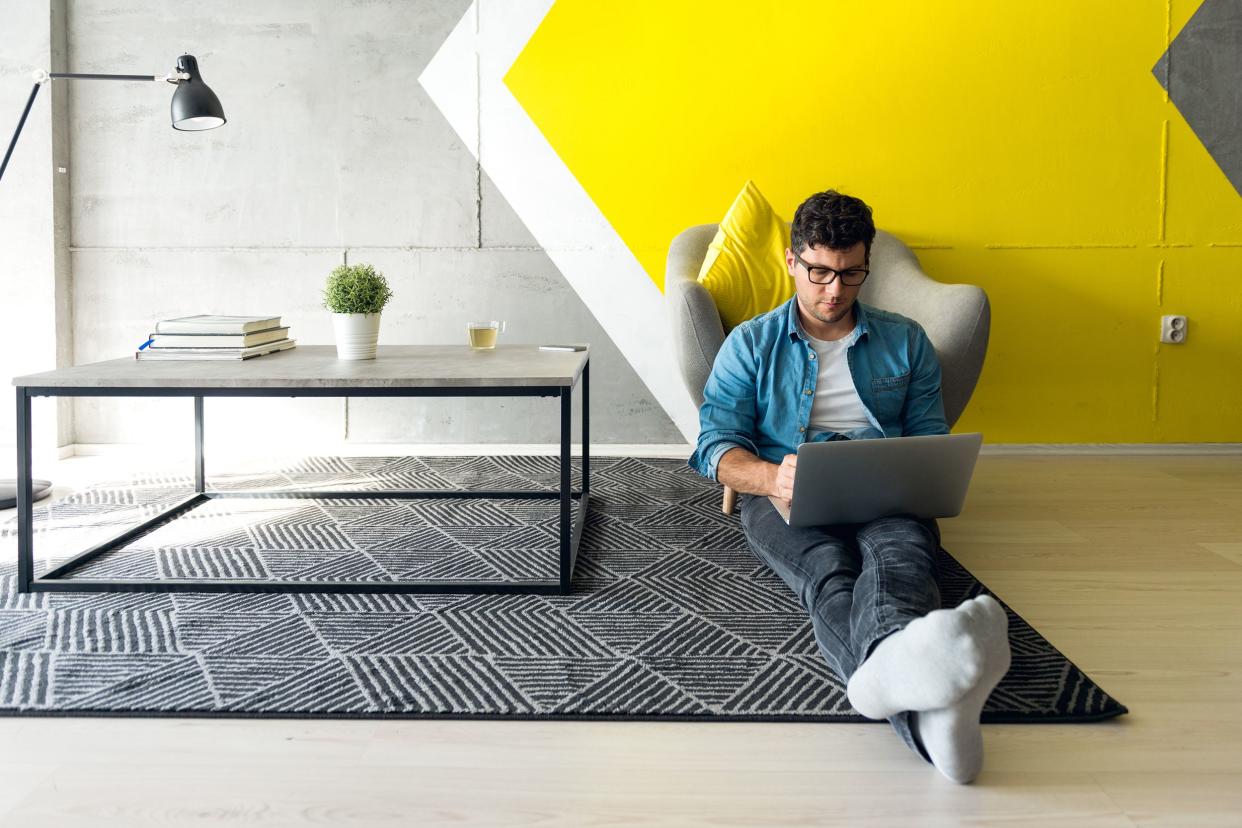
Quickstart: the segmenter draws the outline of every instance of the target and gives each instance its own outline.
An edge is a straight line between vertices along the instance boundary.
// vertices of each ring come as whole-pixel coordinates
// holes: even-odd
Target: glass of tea
[[[467,329],[470,347],[476,350],[490,350],[495,348],[498,336],[505,328],[505,321],[472,321],[467,324]]]

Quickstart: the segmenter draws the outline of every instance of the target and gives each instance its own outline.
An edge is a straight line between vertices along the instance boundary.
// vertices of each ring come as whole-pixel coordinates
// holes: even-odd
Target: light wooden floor
[[[0,719],[0,826],[155,826],[223,824],[359,826],[833,825],[1242,826],[1242,456],[981,456],[965,515],[943,523],[944,545],[1059,648],[1133,711],[1122,719],[1095,725],[988,726],[986,771],[974,786],[955,787],[909,754],[885,725],[255,721]]]

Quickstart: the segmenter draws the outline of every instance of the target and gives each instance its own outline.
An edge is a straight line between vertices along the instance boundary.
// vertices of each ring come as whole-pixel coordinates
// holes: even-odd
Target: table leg
[[[20,386],[17,390],[17,474],[16,478],[18,523],[18,555],[17,588],[19,593],[30,593],[33,576],[33,514],[31,398],[26,388]]]
[[[583,368],[581,402],[582,410],[581,414],[582,420],[582,452],[581,485],[582,497],[586,497],[589,491],[589,359]]]
[[[560,590],[563,595],[569,592],[572,573],[572,530],[571,509],[572,503],[570,449],[572,388],[567,386],[562,388],[560,393],[561,407],[560,480]]]
[[[195,435],[195,492],[200,493],[205,492],[204,438],[204,397],[195,395],[194,401]]]

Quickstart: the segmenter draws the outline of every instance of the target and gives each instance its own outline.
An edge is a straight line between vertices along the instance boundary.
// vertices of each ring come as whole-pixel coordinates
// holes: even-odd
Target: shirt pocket
[[[911,374],[907,372],[898,376],[886,377],[877,377],[872,380],[871,387],[876,417],[882,424],[893,422],[899,418],[906,396]]]

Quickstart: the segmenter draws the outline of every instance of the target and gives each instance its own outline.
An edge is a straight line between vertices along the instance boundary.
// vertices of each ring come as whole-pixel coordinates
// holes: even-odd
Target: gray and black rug
[[[571,596],[168,594],[16,594],[14,586],[16,520],[0,528],[0,714],[573,718],[835,721],[859,720],[814,643],[809,622],[792,593],[748,552],[738,519],[720,513],[720,489],[675,460],[601,458],[592,462],[592,501]],[[554,577],[557,515],[555,501],[386,500],[215,500],[73,573],[78,576],[140,577],[528,579]],[[445,457],[437,458],[313,458],[275,473],[210,478],[211,488],[553,488],[558,478],[553,458]],[[1127,711],[1010,610],[1013,667],[986,704],[985,722],[1095,721]],[[185,495],[189,478],[136,478],[105,483],[36,513],[36,550],[54,559],[75,553]],[[987,589],[942,551],[942,601],[950,607]]]

